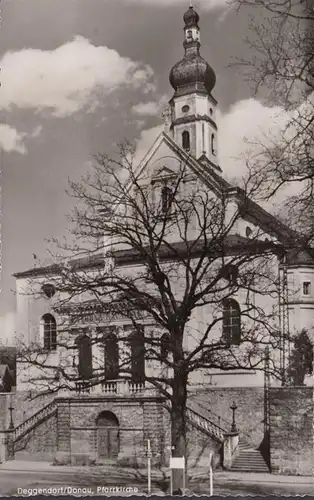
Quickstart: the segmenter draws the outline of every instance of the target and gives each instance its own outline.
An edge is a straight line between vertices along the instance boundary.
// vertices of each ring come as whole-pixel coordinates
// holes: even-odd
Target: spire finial
[[[193,0],[190,0],[189,5],[190,8],[193,8],[192,1]]]

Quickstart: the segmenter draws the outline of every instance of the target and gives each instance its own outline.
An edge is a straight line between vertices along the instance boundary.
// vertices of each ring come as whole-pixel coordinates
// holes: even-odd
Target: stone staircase
[[[43,422],[52,416],[57,412],[57,401],[55,400],[42,408],[33,415],[17,426],[15,427],[14,432],[14,442],[15,444],[19,441],[30,432]]]
[[[230,470],[233,472],[239,472],[262,473],[268,473],[270,472],[269,468],[264,459],[260,451],[251,447],[245,441],[241,440],[238,446],[238,452]]]
[[[201,422],[201,427],[210,435],[214,438],[223,443],[225,439],[225,435],[230,429],[230,422],[227,421],[206,408],[206,406],[201,402],[192,399],[188,404],[187,417],[191,416],[190,421],[197,425]],[[239,443],[235,454],[235,458],[230,469],[234,472],[244,472],[265,473],[269,473],[270,471],[269,467],[260,451],[254,448],[246,442],[245,437],[240,433]]]

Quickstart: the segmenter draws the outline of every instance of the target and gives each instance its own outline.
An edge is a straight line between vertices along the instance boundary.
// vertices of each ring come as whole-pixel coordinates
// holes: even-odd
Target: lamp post
[[[235,402],[233,400],[232,406],[231,404],[230,408],[232,411],[232,419],[231,432],[237,432],[237,429],[235,421],[235,412],[237,408],[237,406]]]
[[[12,405],[12,401],[11,404],[9,408],[8,408],[10,412],[10,419],[9,430],[13,430],[14,428],[12,413],[13,413],[13,409],[14,409]]]

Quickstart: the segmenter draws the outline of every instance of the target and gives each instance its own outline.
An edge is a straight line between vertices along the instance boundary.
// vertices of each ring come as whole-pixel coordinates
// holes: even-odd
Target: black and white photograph
[[[147,496],[293,496],[313,494],[314,488],[314,162],[314,0],[1,0],[0,60],[1,280],[0,307],[0,496],[110,497]]]

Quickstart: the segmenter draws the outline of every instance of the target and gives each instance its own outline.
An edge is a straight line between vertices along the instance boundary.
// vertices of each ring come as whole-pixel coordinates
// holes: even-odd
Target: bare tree
[[[313,125],[314,107],[314,7],[313,0],[231,0],[230,3],[236,6],[241,12],[244,8],[249,9],[252,14],[251,23],[251,34],[247,41],[253,54],[249,61],[237,61],[243,68],[248,79],[253,85],[254,91],[257,96],[267,97],[271,105],[281,106],[282,110],[277,119],[282,123],[280,136],[268,137],[260,146],[258,154],[250,162],[250,169],[265,187],[264,198],[270,199],[275,196],[282,187],[293,184],[295,192],[286,202],[283,211],[287,220],[293,221],[303,235],[305,243],[312,241],[314,208],[313,197],[314,165],[313,161],[314,141],[314,129]]]
[[[186,410],[188,389],[192,377],[205,370],[264,370],[265,347],[270,346],[274,352],[279,349],[279,335],[277,323],[278,284],[277,279],[278,260],[283,246],[265,239],[264,230],[256,228],[248,237],[241,237],[235,229],[242,216],[256,208],[243,190],[233,188],[213,173],[201,179],[183,162],[168,158],[170,173],[174,161],[179,168],[159,185],[158,179],[148,179],[146,171],[140,172],[132,166],[133,149],[125,144],[120,147],[120,156],[114,159],[99,154],[92,174],[81,183],[71,183],[71,193],[78,203],[72,217],[75,245],[62,245],[62,251],[69,252],[70,259],[60,259],[54,266],[37,272],[42,275],[30,283],[32,293],[41,296],[43,281],[56,289],[54,309],[58,314],[58,335],[50,339],[51,347],[60,349],[60,357],[56,363],[44,345],[34,338],[31,345],[20,345],[20,361],[33,368],[32,381],[41,391],[52,392],[64,387],[73,389],[77,382],[87,388],[120,378],[132,380],[136,383],[146,382],[169,401],[171,420],[171,435],[174,456],[186,456]],[[118,333],[119,353],[110,323],[122,318],[125,324]],[[84,344],[85,365],[81,364],[77,354],[80,341]],[[280,376],[274,355],[269,369],[274,376]],[[91,345],[101,358],[89,364]],[[96,327],[86,336],[81,332],[89,326]],[[144,371],[144,360],[151,368]],[[174,485],[175,490],[180,486],[176,478]]]

